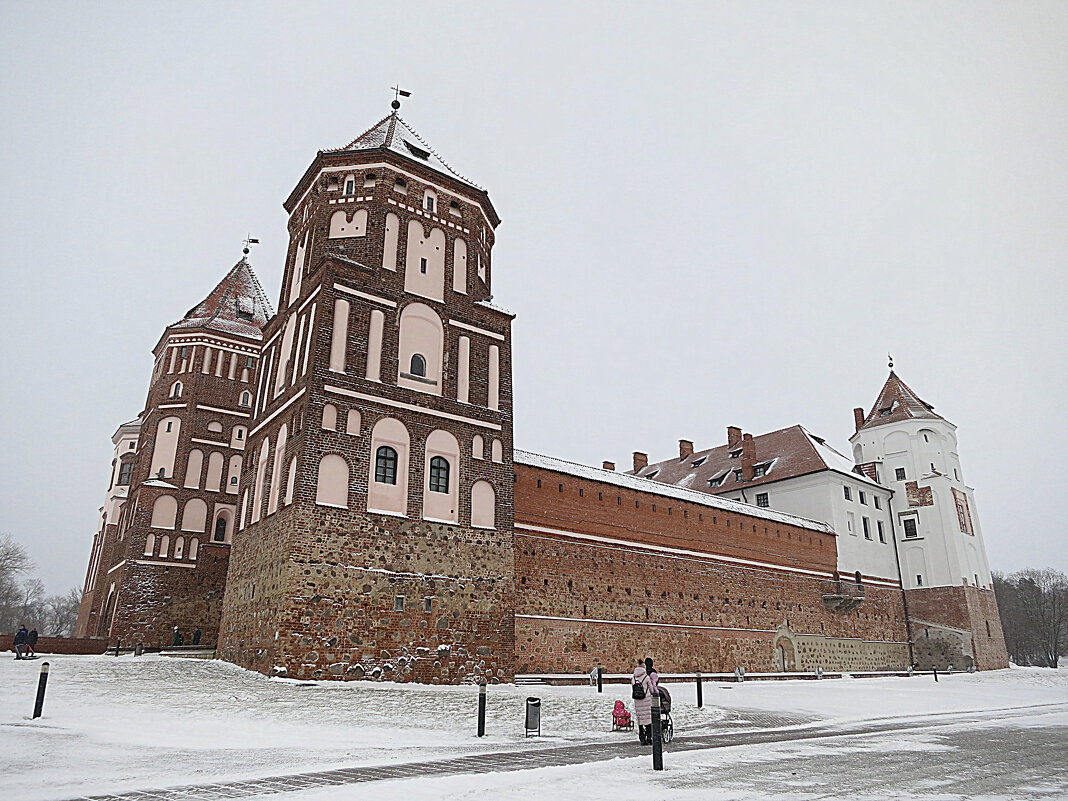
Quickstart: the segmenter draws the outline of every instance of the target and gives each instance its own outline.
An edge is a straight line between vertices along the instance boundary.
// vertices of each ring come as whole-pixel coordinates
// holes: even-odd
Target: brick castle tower
[[[112,642],[170,645],[176,625],[189,643],[191,632],[199,626],[207,643],[213,643],[218,629],[254,393],[251,381],[259,356],[263,326],[274,313],[248,262],[243,257],[203,301],[165,330],[154,350],[155,362],[145,408],[138,420],[121,426],[112,440],[117,447],[108,499],[90,562],[76,635],[106,637]]]
[[[900,566],[917,662],[924,666],[952,664],[959,669],[973,663],[981,670],[1008,667],[1008,658],[972,488],[964,483],[956,436],[956,426],[938,414],[896,375],[891,362],[891,372],[870,412],[855,408],[856,433],[850,438],[855,461],[868,476],[895,490],[891,501],[892,519],[900,549]]]
[[[396,112],[392,113],[345,147],[319,152],[286,201],[290,239],[277,316],[266,328],[249,434],[249,446],[219,641],[220,657],[252,669],[298,677],[384,678],[450,683],[479,678],[511,682],[514,671],[514,604],[511,315],[491,304],[491,254],[498,217],[487,193],[454,171]]]

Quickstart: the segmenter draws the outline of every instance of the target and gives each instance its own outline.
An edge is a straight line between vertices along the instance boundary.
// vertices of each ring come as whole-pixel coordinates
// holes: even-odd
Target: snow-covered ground
[[[0,797],[31,801],[299,773],[329,768],[408,763],[473,754],[628,741],[635,735],[611,732],[611,707],[617,698],[630,703],[625,685],[607,685],[601,696],[591,687],[490,687],[486,738],[475,737],[477,688],[363,683],[304,683],[266,678],[225,663],[160,657],[54,656],[43,718],[30,720],[41,662],[0,658],[0,682],[6,699],[0,711]],[[954,713],[936,729],[695,751],[667,750],[664,773],[651,773],[648,754],[591,764],[479,775],[395,780],[274,795],[284,801],[338,801],[351,798],[524,799],[619,799],[824,798],[855,782],[853,797],[1009,798],[1068,797],[1068,671],[1015,669],[981,674],[944,676],[936,685],[930,677],[705,684],[705,708],[696,709],[694,685],[672,685],[676,738],[779,726],[844,725],[857,721]],[[971,796],[944,789],[947,779],[989,769],[999,758],[1018,771],[1035,751],[1044,754],[1007,795],[995,784],[978,786]],[[523,706],[528,694],[542,698],[543,737],[528,740],[523,733]],[[923,785],[894,796],[880,782],[897,785],[910,778]],[[996,711],[1036,706],[1026,714]],[[957,713],[977,714],[952,725]]]

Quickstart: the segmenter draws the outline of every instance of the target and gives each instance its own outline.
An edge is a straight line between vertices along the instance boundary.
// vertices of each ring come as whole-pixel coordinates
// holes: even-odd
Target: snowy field
[[[222,662],[158,657],[54,656],[43,718],[30,720],[41,662],[0,658],[0,681],[5,698],[0,715],[0,799],[36,801],[295,774],[341,767],[394,765],[486,753],[517,752],[580,745],[595,749],[635,741],[635,734],[611,732],[611,708],[617,697],[631,705],[625,685],[606,685],[603,695],[588,687],[490,687],[486,738],[475,737],[477,688],[366,683],[306,683],[266,678]],[[674,684],[676,743],[665,750],[665,772],[652,773],[648,752],[633,744],[620,749],[620,758],[577,765],[475,775],[410,778],[264,795],[282,801],[339,801],[356,798],[393,799],[631,799],[885,798],[982,799],[1068,798],[1068,671],[1017,669],[981,674],[944,676],[936,685],[930,677],[805,681],[768,681],[705,685],[705,708],[696,709],[694,685]],[[782,730],[785,742],[682,751],[687,738],[767,728]],[[909,721],[909,730],[789,742],[790,732],[876,720]],[[543,699],[543,737],[528,740],[523,733],[523,705],[528,694]]]

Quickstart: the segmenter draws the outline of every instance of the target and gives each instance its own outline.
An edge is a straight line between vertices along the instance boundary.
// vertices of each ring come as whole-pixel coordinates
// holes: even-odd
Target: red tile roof
[[[891,370],[888,378],[871,410],[858,430],[909,419],[945,419],[934,412],[934,407],[924,401]]]
[[[258,340],[262,339],[262,330],[267,321],[274,315],[270,302],[247,260],[242,258],[203,301],[188,311],[183,319],[173,324],[170,328],[206,328]]]

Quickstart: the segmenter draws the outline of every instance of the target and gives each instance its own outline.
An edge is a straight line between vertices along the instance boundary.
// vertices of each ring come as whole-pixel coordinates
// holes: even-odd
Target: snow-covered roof
[[[456,179],[476,189],[482,190],[482,188],[452,168],[429,143],[425,140],[394,111],[344,147],[324,150],[328,153],[386,149],[407,159],[427,166]]]
[[[793,426],[753,437],[754,465],[763,467],[764,473],[747,481],[737,482],[729,474],[743,468],[742,442],[699,451],[683,458],[675,458],[651,464],[637,471],[636,475],[657,481],[716,494],[724,494],[808,474],[829,470],[845,474],[851,478],[874,487],[882,486],[855,471],[855,465],[850,459],[826,444],[824,439],[813,434],[800,425]],[[716,481],[726,477],[722,484]]]
[[[515,449],[513,455],[513,461],[518,464],[535,467],[617,486],[622,488],[674,498],[698,505],[760,519],[770,520],[832,535],[834,530],[824,523],[722,498],[711,494],[653,480],[627,473],[623,473],[582,465],[557,458]]]
[[[268,298],[247,260],[243,257],[228,273],[204,300],[189,310],[183,319],[172,325],[171,328],[205,328],[258,340],[262,338],[262,330],[267,321],[275,314]]]
[[[889,423],[898,422],[909,419],[945,419],[934,412],[934,407],[923,400],[891,370],[889,375],[873,407],[858,430]]]

